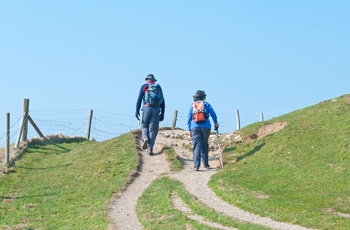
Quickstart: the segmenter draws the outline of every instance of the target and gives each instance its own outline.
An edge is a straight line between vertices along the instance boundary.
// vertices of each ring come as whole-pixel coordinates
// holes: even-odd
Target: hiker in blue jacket
[[[135,115],[138,120],[140,120],[140,113],[139,111],[141,107],[142,113],[141,123],[142,139],[143,142],[142,147],[150,155],[154,155],[153,151],[153,147],[158,133],[159,127],[159,122],[164,120],[165,107],[165,103],[163,94],[160,85],[155,81],[157,81],[153,75],[154,74],[148,74],[145,79],[146,83],[141,86],[136,104],[136,110]],[[149,90],[155,88],[156,91],[151,91]]]
[[[193,150],[194,170],[198,171],[201,164],[201,158],[204,168],[208,169],[210,166],[208,160],[209,145],[208,141],[210,134],[211,128],[211,124],[209,118],[210,116],[214,123],[214,128],[216,131],[219,127],[216,114],[210,103],[206,102],[206,93],[202,90],[198,90],[193,97],[194,102],[191,106],[189,110],[188,117],[188,130],[190,131],[190,135],[192,139],[193,145]],[[197,102],[203,102],[204,106],[205,119],[202,122],[198,121],[196,123],[195,119],[194,111],[197,112],[193,105]]]

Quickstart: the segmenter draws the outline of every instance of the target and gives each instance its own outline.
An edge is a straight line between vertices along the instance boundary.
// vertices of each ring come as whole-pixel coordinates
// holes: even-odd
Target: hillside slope
[[[280,221],[290,221],[294,223],[321,229],[344,229],[344,226],[350,226],[350,201],[349,190],[350,172],[349,168],[350,158],[349,138],[350,128],[350,95],[344,95],[267,121],[253,124],[238,132],[243,140],[226,148],[225,155],[226,164],[224,170],[214,175],[209,183],[212,189],[226,201],[248,211],[264,216],[269,216]],[[287,124],[279,132],[259,138],[258,132],[268,124]]]

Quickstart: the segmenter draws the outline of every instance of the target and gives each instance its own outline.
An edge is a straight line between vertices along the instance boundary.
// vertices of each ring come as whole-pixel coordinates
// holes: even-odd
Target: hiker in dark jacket
[[[216,114],[210,103],[206,102],[206,93],[202,90],[198,90],[193,97],[194,103],[199,102],[204,102],[204,110],[206,115],[206,119],[201,123],[197,123],[194,119],[194,113],[193,115],[194,110],[193,103],[189,109],[188,118],[188,130],[190,131],[190,135],[192,139],[193,145],[193,149],[194,171],[198,171],[201,164],[201,158],[204,168],[209,168],[210,166],[208,160],[209,145],[208,141],[210,134],[211,128],[211,124],[209,118],[210,116],[214,123],[214,128],[216,131],[219,127]]]
[[[135,115],[138,120],[140,120],[140,113],[139,111],[141,107],[142,112],[141,125],[142,137],[143,143],[142,148],[146,150],[149,155],[154,155],[153,151],[153,147],[158,133],[159,127],[159,122],[164,120],[165,107],[165,103],[164,99],[160,85],[159,86],[160,92],[163,98],[158,102],[154,104],[146,101],[146,94],[148,93],[148,89],[152,88],[152,86],[157,85],[156,80],[153,74],[148,74],[145,79],[146,83],[141,86],[136,104],[136,110]]]

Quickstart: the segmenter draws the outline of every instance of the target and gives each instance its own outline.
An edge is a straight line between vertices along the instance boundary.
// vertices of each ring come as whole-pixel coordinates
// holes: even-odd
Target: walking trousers
[[[191,129],[192,138],[193,146],[193,153],[194,167],[200,167],[201,159],[204,166],[209,166],[208,159],[209,146],[208,141],[210,134],[210,128],[198,127],[194,127],[196,128]]]
[[[142,132],[142,138],[143,140],[147,139],[148,141],[148,150],[152,152],[153,152],[153,148],[158,133],[159,127],[159,119],[160,107],[151,107],[147,105],[143,107],[141,128]]]

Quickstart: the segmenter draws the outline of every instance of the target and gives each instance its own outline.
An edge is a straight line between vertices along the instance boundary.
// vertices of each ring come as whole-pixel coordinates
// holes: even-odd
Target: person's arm
[[[208,103],[207,104],[209,111],[210,116],[211,116],[214,123],[215,130],[216,130],[220,127],[219,126],[216,113],[212,106]]]
[[[160,105],[161,110],[161,114],[163,114],[164,116],[165,110],[165,100],[164,95],[162,89],[163,88],[160,88],[162,92],[163,96],[163,101]]]
[[[136,104],[136,108],[135,115],[138,120],[139,118],[140,114],[139,110],[140,112],[141,105],[143,101],[144,93],[144,89],[145,85],[142,85],[140,89]]]
[[[191,106],[188,113],[188,125],[187,123],[188,127],[188,130],[191,131],[191,122],[192,118],[193,114],[192,116],[193,111],[193,107]]]
[[[163,121],[164,120],[165,110],[165,100],[163,92],[161,86],[160,89],[163,96],[163,101],[160,105],[160,108],[159,121]]]

